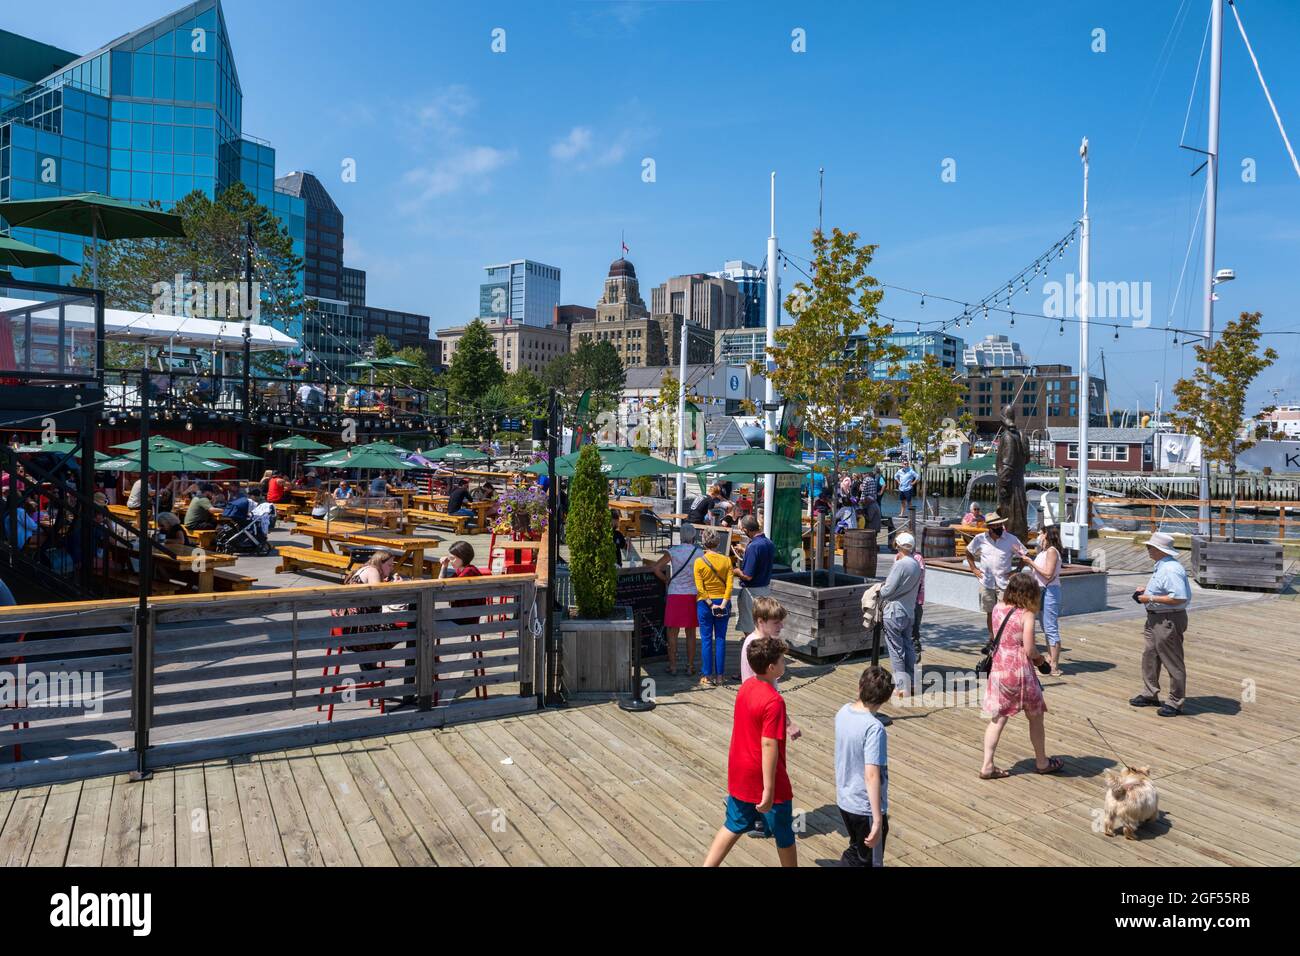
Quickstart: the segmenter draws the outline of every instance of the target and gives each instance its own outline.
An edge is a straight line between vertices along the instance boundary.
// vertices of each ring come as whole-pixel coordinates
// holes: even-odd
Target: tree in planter
[[[601,470],[601,460],[596,445],[586,444],[581,450],[570,487],[565,533],[570,553],[570,573],[579,617],[586,619],[608,619],[613,611],[615,596],[615,581],[614,542],[609,509],[607,480]]]
[[[936,356],[928,354],[909,368],[909,376],[897,405],[897,415],[912,443],[914,451],[919,453],[923,463],[929,463],[931,451],[941,445],[945,431],[954,424],[963,430],[969,430],[972,424],[968,413],[955,422],[952,417],[962,405],[964,389],[951,368],[944,368]],[[920,488],[922,515],[925,513],[927,493],[923,467]]]
[[[1260,313],[1242,312],[1239,318],[1229,323],[1211,346],[1195,345],[1198,367],[1191,378],[1179,380],[1173,388],[1177,401],[1170,418],[1175,426],[1201,439],[1202,454],[1208,460],[1229,466],[1232,501],[1231,540],[1236,541],[1236,459],[1238,454],[1254,446],[1260,435],[1256,430],[1243,435],[1247,393],[1254,379],[1279,358],[1275,350],[1267,347],[1260,351],[1258,346]],[[1210,537],[1214,534],[1211,522]]]
[[[880,411],[888,404],[889,383],[871,378],[871,368],[885,362],[892,378],[907,351],[889,341],[892,326],[879,321],[877,307],[883,295],[877,280],[866,273],[877,246],[857,244],[857,233],[834,230],[829,238],[819,230],[813,233],[814,258],[811,283],[799,282],[784,304],[796,322],[777,329],[773,369],[767,373],[776,391],[787,400],[805,403],[804,430],[831,450],[833,474],[839,474],[842,462],[850,452],[858,461],[870,461],[898,440],[898,428],[875,428]],[[752,365],[755,374],[765,374],[763,361]]]

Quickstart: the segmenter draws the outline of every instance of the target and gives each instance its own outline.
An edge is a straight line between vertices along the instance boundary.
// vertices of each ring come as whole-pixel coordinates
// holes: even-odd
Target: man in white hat
[[[918,590],[921,586],[923,573],[920,565],[914,557],[915,539],[909,532],[901,532],[894,537],[897,555],[881,591],[883,632],[890,661],[891,671],[894,680],[896,701],[916,693],[917,660],[912,635]]]
[[[986,626],[992,636],[991,614],[1006,587],[1011,576],[1014,558],[1024,551],[1023,543],[1007,529],[1007,518],[994,511],[986,516],[986,531],[976,535],[966,548],[966,561],[971,571],[981,582],[980,607],[986,614]]]
[[[1188,621],[1187,610],[1192,595],[1186,570],[1177,559],[1172,535],[1156,531],[1146,543],[1148,555],[1156,564],[1147,585],[1134,591],[1134,600],[1146,606],[1147,613],[1144,634],[1145,643],[1141,664],[1144,687],[1143,693],[1131,699],[1130,704],[1136,707],[1157,706],[1157,716],[1170,717],[1181,714],[1185,696],[1186,675],[1183,643]],[[1170,684],[1168,697],[1162,705],[1159,696],[1159,678],[1162,664],[1169,674]]]

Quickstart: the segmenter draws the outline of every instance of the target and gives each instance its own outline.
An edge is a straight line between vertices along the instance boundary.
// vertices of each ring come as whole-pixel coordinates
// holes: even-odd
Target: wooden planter
[[[808,572],[773,575],[770,594],[784,605],[788,614],[783,636],[794,652],[815,659],[837,656],[870,648],[871,634],[862,627],[861,599],[869,584],[859,575],[819,571],[810,588]]]
[[[1265,591],[1280,591],[1283,585],[1284,569],[1283,548],[1281,544],[1253,541],[1208,540],[1203,536],[1193,535],[1191,569],[1197,583],[1205,587],[1232,588]]]
[[[561,644],[561,674],[565,691],[570,694],[598,693],[609,694],[631,692],[631,663],[632,643],[636,635],[634,619],[629,618],[620,620],[595,620],[565,619],[557,622]]]

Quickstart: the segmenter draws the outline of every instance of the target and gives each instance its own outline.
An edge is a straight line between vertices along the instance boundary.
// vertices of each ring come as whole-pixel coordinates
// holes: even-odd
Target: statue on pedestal
[[[1024,479],[1025,469],[1030,460],[1030,447],[1028,438],[1016,427],[1013,410],[1006,406],[1001,415],[1002,427],[998,434],[996,452],[996,481],[997,513],[1007,519],[1007,529],[1023,542],[1028,541],[1027,503]]]

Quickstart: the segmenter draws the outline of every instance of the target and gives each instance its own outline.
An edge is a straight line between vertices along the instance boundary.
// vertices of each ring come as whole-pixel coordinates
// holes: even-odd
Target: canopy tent
[[[116,309],[104,309],[105,336],[106,340],[134,344],[241,352],[244,344],[242,320],[222,320],[157,314]],[[268,325],[250,324],[249,348],[253,352],[298,350],[300,342]],[[0,297],[0,319],[11,319],[29,311],[38,316],[57,308],[57,302],[28,300]],[[93,333],[93,315],[70,309],[65,316],[65,321],[70,330],[81,327]]]

